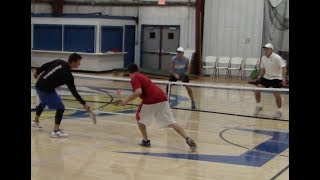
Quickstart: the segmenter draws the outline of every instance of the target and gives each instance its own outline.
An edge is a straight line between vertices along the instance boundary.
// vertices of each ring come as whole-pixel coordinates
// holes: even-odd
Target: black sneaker
[[[188,136],[186,139],[186,142],[190,147],[192,151],[195,151],[197,147],[196,143],[190,138]]]
[[[139,144],[139,145],[149,147],[151,146],[150,141],[151,140],[145,140],[143,139]]]

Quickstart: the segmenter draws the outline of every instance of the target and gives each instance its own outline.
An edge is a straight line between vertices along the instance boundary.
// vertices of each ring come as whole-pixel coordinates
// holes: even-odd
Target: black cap
[[[132,63],[128,65],[127,70],[128,71],[131,73],[137,72],[138,70],[138,66],[136,64]]]

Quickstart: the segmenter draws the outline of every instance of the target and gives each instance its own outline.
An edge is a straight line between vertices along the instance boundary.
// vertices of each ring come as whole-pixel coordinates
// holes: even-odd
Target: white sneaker
[[[51,136],[53,138],[60,138],[67,137],[70,135],[66,133],[65,133],[61,130],[59,128],[59,130],[55,132],[56,131],[52,131]]]
[[[282,114],[282,112],[280,111],[279,111],[275,112],[275,114],[273,116],[273,118],[277,119],[281,118]]]
[[[255,110],[253,114],[255,116],[259,114],[259,112],[264,108],[261,106],[256,106]]]
[[[32,127],[37,128],[42,128],[42,125],[41,127],[39,120],[38,122],[34,121],[32,121]]]

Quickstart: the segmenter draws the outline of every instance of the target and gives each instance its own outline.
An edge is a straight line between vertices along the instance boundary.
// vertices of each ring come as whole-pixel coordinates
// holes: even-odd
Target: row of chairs
[[[241,57],[231,57],[233,58],[227,57],[221,57],[217,58],[216,56],[208,56],[204,59],[203,64],[203,66],[204,74],[207,75],[207,70],[212,70],[215,77],[219,76],[219,70],[226,70],[226,77],[232,77],[232,71],[238,71],[238,74],[237,79],[239,76],[241,71],[241,78],[246,77],[246,72],[251,71],[251,72],[257,68],[257,63],[258,65],[259,58],[246,58],[245,60]]]

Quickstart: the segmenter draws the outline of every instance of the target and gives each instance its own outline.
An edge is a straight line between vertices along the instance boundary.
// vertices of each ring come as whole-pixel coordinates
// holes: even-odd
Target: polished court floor
[[[52,130],[54,121],[54,112],[48,110],[44,112],[40,121],[43,126],[42,130],[32,129],[31,138],[31,152],[32,157],[31,168],[32,180],[104,180],[108,179],[127,180],[204,180],[253,179],[289,179],[289,120],[276,120],[196,111],[177,109],[172,110],[177,121],[196,142],[198,146],[197,152],[191,152],[184,139],[171,129],[159,129],[152,125],[147,130],[152,145],[150,148],[142,147],[137,144],[142,139],[133,113],[129,112],[122,114],[113,114],[105,113],[101,109],[97,115],[98,123],[93,125],[88,115],[82,111],[72,110],[66,110],[61,128],[71,135],[67,138],[57,139],[48,136]],[[242,86],[248,86],[244,80],[217,78],[204,78],[193,80],[193,82],[231,84]],[[206,90],[201,90],[194,96],[208,97]],[[288,97],[283,97],[285,100],[283,109],[288,115]],[[201,107],[216,105],[212,103],[204,104],[208,101],[201,101]],[[186,92],[177,91],[182,96],[188,97]],[[33,120],[35,111],[31,111],[31,117]],[[230,107],[236,107],[230,101]],[[187,102],[181,102],[182,107]],[[269,99],[273,100],[271,94]]]

